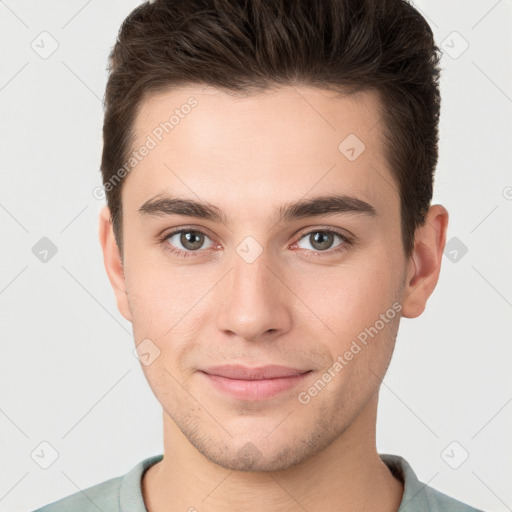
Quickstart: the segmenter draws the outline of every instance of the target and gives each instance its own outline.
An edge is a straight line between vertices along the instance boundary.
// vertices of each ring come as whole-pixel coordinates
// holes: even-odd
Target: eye
[[[165,235],[162,241],[166,249],[181,256],[188,257],[190,252],[199,252],[200,249],[207,249],[212,247],[213,243],[206,234],[198,230],[186,229],[181,229]],[[206,239],[210,241],[210,245],[203,247]]]
[[[318,230],[310,231],[302,236],[297,244],[300,248],[309,250],[313,249],[314,252],[323,252],[331,249],[334,241],[337,237],[341,242],[335,247],[334,252],[344,249],[344,247],[349,241],[345,235],[335,230],[329,229],[316,229]],[[311,247],[302,247],[300,244],[303,239]]]
[[[203,232],[197,229],[184,228],[165,234],[161,239],[164,249],[177,256],[185,258],[199,256],[203,250],[209,249],[215,246],[215,243]],[[347,249],[351,242],[349,238],[341,232],[331,229],[318,229],[304,233],[294,245],[301,249],[305,249],[314,257],[320,256],[333,254]],[[333,243],[337,238],[340,242],[331,250]],[[306,241],[306,247],[302,246],[303,241]]]

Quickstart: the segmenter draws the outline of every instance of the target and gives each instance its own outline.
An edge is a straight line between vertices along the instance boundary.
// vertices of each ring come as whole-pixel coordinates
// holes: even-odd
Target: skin
[[[146,508],[151,512],[175,510],[243,511],[351,511],[358,510],[397,511],[404,488],[378,456],[375,440],[378,391],[393,352],[400,317],[398,313],[305,405],[298,400],[298,394],[312,386],[342,356],[361,332],[373,325],[394,303],[401,305],[401,315],[410,318],[420,316],[438,280],[448,221],[447,209],[437,204],[429,209],[426,223],[416,231],[414,253],[406,259],[402,249],[399,195],[395,181],[384,157],[377,97],[371,91],[345,97],[313,87],[281,87],[248,97],[237,97],[216,89],[191,86],[147,97],[135,122],[135,147],[139,147],[154,128],[193,95],[199,103],[128,175],[122,191],[124,252],[122,259],[114,238],[108,207],[100,211],[100,237],[106,270],[122,315],[132,323],[136,345],[148,338],[161,352],[150,365],[141,367],[163,410],[164,459],[144,473],[142,487]],[[274,363],[313,371],[296,387],[269,399],[254,401],[238,399],[212,388],[198,369],[230,362],[252,367]],[[334,193],[344,193],[372,204],[377,214],[341,213],[275,223],[275,210],[284,203]],[[137,211],[146,201],[161,193],[207,202],[220,208],[228,218],[227,224],[177,215],[151,217]],[[158,237],[181,227],[205,232],[204,244],[188,258],[166,251],[165,246],[193,253],[177,236],[163,241]],[[351,162],[337,146],[352,132],[365,144],[365,150]],[[350,244],[335,236],[322,252],[310,234],[330,228],[352,235]],[[250,264],[235,249],[248,235],[256,240],[263,252]]]

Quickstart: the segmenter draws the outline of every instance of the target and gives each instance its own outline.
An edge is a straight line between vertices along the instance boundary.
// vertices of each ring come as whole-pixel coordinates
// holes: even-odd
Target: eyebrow
[[[276,222],[285,222],[310,217],[340,214],[363,214],[376,217],[377,213],[373,206],[362,200],[348,195],[326,195],[294,202],[290,202],[280,206],[276,212]],[[164,195],[158,195],[144,203],[139,209],[140,215],[154,216],[181,215],[226,224],[230,224],[226,214],[219,208],[207,202],[186,199]]]

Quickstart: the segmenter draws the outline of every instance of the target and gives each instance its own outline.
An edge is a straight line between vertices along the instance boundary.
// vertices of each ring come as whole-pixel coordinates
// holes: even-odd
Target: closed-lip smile
[[[248,367],[240,365],[222,365],[218,366],[212,366],[199,371],[206,376],[210,382],[216,389],[240,399],[251,400],[261,400],[272,397],[280,393],[295,387],[308,374],[312,371],[278,365],[269,365],[257,367]]]

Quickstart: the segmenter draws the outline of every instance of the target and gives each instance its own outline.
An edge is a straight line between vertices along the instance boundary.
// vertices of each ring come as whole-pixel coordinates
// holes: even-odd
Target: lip
[[[296,376],[304,373],[308,371],[284,366],[274,365],[269,365],[257,367],[248,367],[241,365],[221,365],[207,368],[201,371],[209,374],[233,379],[248,380],[257,380]]]
[[[261,400],[273,397],[298,385],[313,370],[304,370],[282,366],[275,365],[271,365],[260,367],[246,367],[238,365],[222,365],[208,368],[200,371],[214,388],[237,398],[248,400]]]

